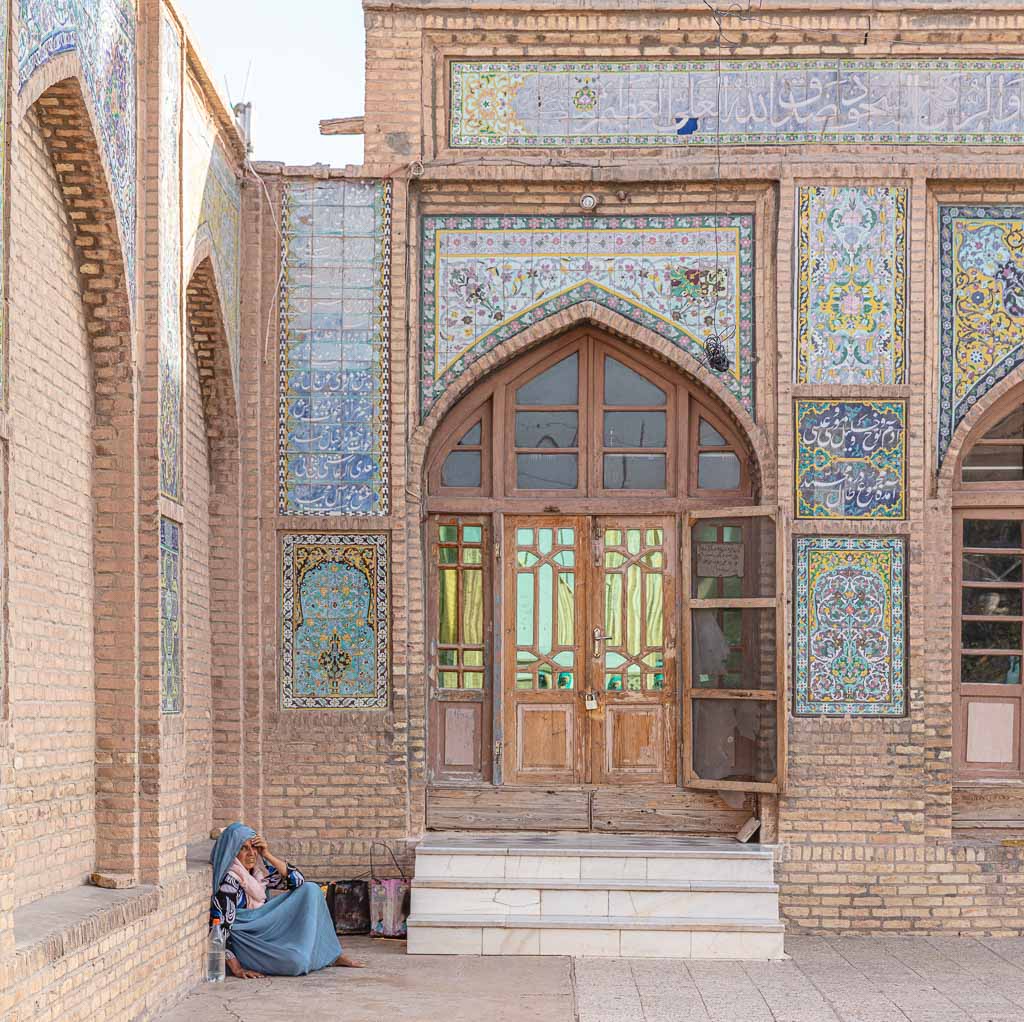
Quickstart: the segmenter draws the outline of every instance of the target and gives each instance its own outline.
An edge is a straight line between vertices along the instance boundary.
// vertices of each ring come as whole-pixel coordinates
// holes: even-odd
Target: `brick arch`
[[[725,415],[749,445],[751,458],[751,474],[764,503],[776,500],[774,490],[777,474],[774,455],[766,434],[732,393],[690,353],[652,331],[594,302],[584,302],[548,317],[501,344],[473,363],[459,379],[437,400],[426,417],[413,433],[410,445],[410,486],[421,487],[430,442],[446,415],[478,382],[523,353],[575,327],[591,325],[616,338],[651,354],[682,372],[708,396],[712,405]]]
[[[186,323],[190,354],[197,362],[207,439],[210,476],[209,504],[211,677],[212,814],[214,826],[223,826],[241,817],[244,779],[242,747],[243,695],[241,668],[241,529],[240,454],[238,443],[238,421],[232,365],[213,262],[208,252],[196,264],[186,286]]]
[[[60,189],[73,244],[93,370],[94,641],[97,653],[94,665],[96,700],[96,869],[139,876],[140,768],[138,718],[141,680],[138,647],[139,602],[136,586],[139,563],[138,385],[128,283],[116,215],[93,123],[77,78],[63,78],[42,91],[31,107],[38,119]]]

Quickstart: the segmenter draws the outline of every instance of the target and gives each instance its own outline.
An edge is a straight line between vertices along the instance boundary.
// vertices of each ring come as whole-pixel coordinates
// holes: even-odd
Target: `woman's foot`
[[[354,960],[343,954],[342,954],[332,963],[334,967],[359,968],[365,968],[365,963]]]

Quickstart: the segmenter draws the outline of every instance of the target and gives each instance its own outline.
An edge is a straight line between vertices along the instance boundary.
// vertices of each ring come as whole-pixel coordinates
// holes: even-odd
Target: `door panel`
[[[585,579],[588,519],[576,517],[531,516],[506,518],[505,545],[504,707],[506,760],[504,777],[507,783],[578,783],[581,779],[583,732],[579,718],[584,665]]]
[[[673,518],[618,518],[596,518],[594,525],[595,579],[592,602],[591,685],[596,691],[600,709],[589,714],[592,774],[593,783],[671,783],[675,781],[676,677],[675,637],[676,600],[674,583],[676,526]]]

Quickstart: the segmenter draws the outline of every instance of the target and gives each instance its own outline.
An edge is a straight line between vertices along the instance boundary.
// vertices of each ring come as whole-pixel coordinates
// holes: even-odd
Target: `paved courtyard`
[[[583,1022],[756,1022],[1024,1022],[1024,939],[803,937],[787,940],[788,962],[761,963],[545,958],[408,957],[402,943],[349,938],[345,948],[368,963],[363,971],[332,969],[303,979],[227,980],[222,987],[204,987],[162,1017],[162,1022],[277,1022],[281,1020],[304,1022]]]

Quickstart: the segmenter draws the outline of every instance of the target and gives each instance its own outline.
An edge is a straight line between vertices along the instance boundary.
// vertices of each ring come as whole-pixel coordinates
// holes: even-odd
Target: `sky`
[[[364,86],[364,33],[361,0],[246,0],[177,0],[178,8],[190,24],[192,36],[211,77],[226,100],[252,102],[253,159],[299,164],[326,163],[336,166],[362,162],[362,136],[319,136],[320,119],[363,115]]]

